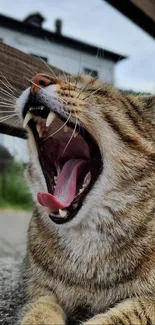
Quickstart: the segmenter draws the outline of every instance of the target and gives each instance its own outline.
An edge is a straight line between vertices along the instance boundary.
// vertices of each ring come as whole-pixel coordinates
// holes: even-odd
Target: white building
[[[44,19],[38,12],[29,16],[23,21],[19,21],[3,15],[0,15],[0,40],[5,43],[26,53],[43,58],[43,60],[52,65],[72,74],[82,73],[86,73],[105,81],[114,84],[114,70],[116,63],[125,57],[104,49],[99,49],[95,46],[67,37],[62,34],[62,21],[57,19],[55,23],[55,32],[45,30],[42,26]],[[22,152],[17,142],[22,141],[21,139],[14,140],[14,146],[10,145],[7,137],[3,135],[0,138],[0,143],[6,145],[10,150],[12,154],[19,150]],[[16,155],[20,160],[23,155],[17,153]]]

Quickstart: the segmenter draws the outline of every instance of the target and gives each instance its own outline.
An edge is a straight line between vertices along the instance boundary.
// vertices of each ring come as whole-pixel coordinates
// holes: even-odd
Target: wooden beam
[[[0,102],[12,99],[11,95],[18,97],[24,89],[25,89],[29,86],[29,82],[34,75],[41,72],[48,73],[55,75],[62,73],[62,71],[54,67],[48,66],[43,62],[39,59],[30,55],[24,53],[18,50],[0,42]],[[4,121],[6,115],[12,114],[10,113],[4,113],[1,111],[8,111],[8,112],[12,109],[8,107],[5,108],[2,103],[0,105],[0,122],[0,133],[8,134],[24,138],[26,137],[26,133],[23,129],[19,119],[15,118],[11,119],[7,119]],[[8,89],[11,85],[13,87],[11,91]]]
[[[131,0],[131,2],[141,10],[144,14],[148,16],[155,22],[155,1],[149,0],[141,1],[143,0]]]
[[[0,133],[6,134],[12,136],[18,137],[20,138],[27,139],[27,133],[25,129],[24,131],[24,129],[20,127],[16,127],[11,125],[9,125],[5,123],[0,123]]]
[[[148,33],[154,38],[155,38],[155,1],[149,0],[143,0],[145,1],[139,0],[104,0],[113,6],[130,19],[136,24]]]

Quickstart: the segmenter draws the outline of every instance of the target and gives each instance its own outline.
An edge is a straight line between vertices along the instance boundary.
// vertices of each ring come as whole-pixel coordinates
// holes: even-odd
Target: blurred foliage
[[[0,161],[4,159],[4,160],[8,160],[9,161],[13,160],[13,158],[11,154],[10,153],[7,148],[6,148],[2,145],[0,143]]]
[[[24,170],[26,166],[22,163],[18,163],[13,160],[12,156],[7,154],[7,149],[4,151],[3,149],[3,154],[5,151],[5,156],[1,155],[2,151],[0,147],[0,167],[1,165],[0,172],[0,207],[11,207],[19,209],[31,210],[33,205],[32,202],[32,198],[29,190],[24,179]]]
[[[123,90],[119,89],[121,92],[128,95],[128,94],[131,95],[129,94],[134,95],[142,95],[140,96],[147,95],[153,95],[151,93],[145,92],[138,92],[131,90]]]

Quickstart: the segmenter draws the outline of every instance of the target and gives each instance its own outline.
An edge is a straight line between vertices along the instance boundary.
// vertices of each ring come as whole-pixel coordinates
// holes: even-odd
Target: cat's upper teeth
[[[46,120],[46,127],[50,126],[50,125],[54,120],[56,118],[56,114],[54,112],[50,112],[48,115],[47,119]]]
[[[30,109],[27,113],[24,119],[23,123],[23,127],[26,128],[27,125],[30,120],[30,119],[34,119],[34,120],[36,123],[36,127],[38,134],[40,138],[43,136],[43,132],[45,131],[45,125],[48,128],[52,123],[55,119],[56,118],[56,114],[53,112],[49,112],[48,117],[47,115],[46,123],[44,122],[46,124],[40,124],[40,120],[38,120],[38,117],[34,115],[30,112],[30,110],[34,110],[34,108],[30,108]],[[72,129],[66,125],[65,125],[63,129],[66,134],[69,130],[72,131]],[[74,138],[79,135],[79,132],[75,131],[74,132]],[[41,110],[45,107],[41,106],[38,108]]]
[[[29,112],[28,111],[24,119],[23,123],[23,127],[26,128],[27,125],[31,118],[32,119],[33,118],[32,114]]]

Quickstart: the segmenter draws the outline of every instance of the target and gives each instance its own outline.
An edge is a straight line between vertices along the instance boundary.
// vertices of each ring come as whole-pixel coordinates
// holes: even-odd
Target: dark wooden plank
[[[147,15],[154,20],[155,23],[155,1],[153,0],[131,0],[131,2],[135,5]]]
[[[113,6],[130,19],[136,24],[143,29],[153,37],[155,38],[155,0],[116,0],[104,0]]]
[[[26,130],[25,130],[22,128],[13,126],[12,128],[12,125],[8,125],[4,123],[0,123],[0,133],[1,133],[17,137],[25,139],[27,139],[27,134]]]
[[[48,66],[43,62],[37,58],[24,53],[18,50],[0,42],[0,88],[4,88],[5,94],[0,89],[0,102],[7,100],[10,96],[5,92],[9,92],[8,87],[7,81],[12,85],[13,94],[17,97],[19,96],[21,92],[29,86],[29,82],[34,75],[41,72],[48,73],[55,75],[62,73],[62,71],[54,67]],[[22,126],[19,120],[15,119],[8,119],[4,121],[5,116],[9,114],[5,113],[2,113],[2,111],[9,111],[12,109],[8,107],[4,108],[0,103],[0,122],[0,133],[10,134],[16,136],[25,137],[26,132],[22,130]]]

